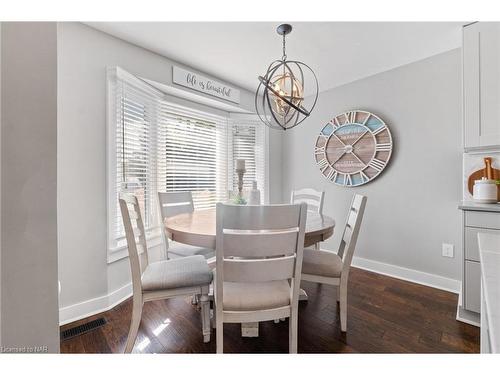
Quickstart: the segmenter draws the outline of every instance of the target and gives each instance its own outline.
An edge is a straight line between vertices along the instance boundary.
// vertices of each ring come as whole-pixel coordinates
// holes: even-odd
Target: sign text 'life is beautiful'
[[[236,103],[240,103],[240,91],[234,88],[198,74],[186,70],[177,66],[173,66],[173,83],[201,92]]]

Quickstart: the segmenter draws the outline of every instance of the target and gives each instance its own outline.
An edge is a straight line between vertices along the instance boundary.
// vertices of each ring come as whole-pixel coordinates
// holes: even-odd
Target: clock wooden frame
[[[378,116],[370,112],[361,110],[352,110],[337,115],[323,127],[315,143],[314,158],[323,176],[328,180],[340,186],[351,187],[360,186],[372,181],[383,171],[388,164],[392,154],[393,142],[390,130],[384,121]]]

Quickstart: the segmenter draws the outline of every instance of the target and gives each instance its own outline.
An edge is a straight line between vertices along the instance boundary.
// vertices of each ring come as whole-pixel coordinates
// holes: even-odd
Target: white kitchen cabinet
[[[500,353],[500,266],[500,230],[499,233],[479,233],[478,238],[481,272],[481,328],[480,335],[481,353]]]
[[[500,205],[483,204],[468,202],[463,202],[459,207],[463,210],[463,228],[462,275],[462,288],[459,308],[458,310],[457,319],[471,324],[480,325],[481,300],[481,265],[479,251],[478,234],[482,233],[491,234],[500,234]]]
[[[480,312],[481,303],[480,296],[481,291],[480,286],[481,275],[480,266],[480,262],[469,261],[465,260],[465,286],[466,284],[465,293],[465,310],[472,311],[478,313]]]
[[[500,22],[479,22],[463,27],[463,87],[464,109],[464,146],[466,150],[485,149],[493,149],[500,148]]]

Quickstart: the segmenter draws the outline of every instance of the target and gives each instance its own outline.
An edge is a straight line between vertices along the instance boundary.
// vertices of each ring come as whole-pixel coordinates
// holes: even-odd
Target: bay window
[[[138,196],[147,233],[151,239],[159,235],[160,224],[157,206],[157,191],[192,191],[195,210],[214,208],[217,202],[228,200],[231,191],[237,189],[237,177],[234,171],[234,159],[246,159],[246,173],[244,179],[244,189],[250,189],[255,179],[264,202],[267,198],[266,158],[267,152],[267,128],[256,120],[247,117],[216,114],[172,103],[166,94],[119,68],[112,68],[108,73],[108,259],[117,259],[116,252],[121,251],[125,256],[125,237],[117,198],[123,190]]]

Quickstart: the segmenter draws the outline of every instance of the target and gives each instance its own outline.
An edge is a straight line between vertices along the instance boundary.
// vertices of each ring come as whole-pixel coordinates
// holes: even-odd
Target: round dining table
[[[165,219],[164,224],[170,238],[174,241],[194,246],[216,249],[216,209],[209,209],[207,210],[200,210],[189,213],[179,214]],[[304,246],[307,247],[314,245],[327,239],[333,235],[335,225],[335,221],[331,217],[311,211],[307,211]],[[243,337],[258,337],[259,323],[242,323],[241,328],[241,333]],[[299,300],[307,300],[307,294],[301,288]],[[206,260],[211,267],[215,267],[215,257]]]
[[[166,218],[164,224],[168,233],[170,238],[174,241],[194,246],[216,249],[216,213],[215,209],[193,211],[192,213],[185,213]],[[307,211],[307,215],[305,233],[305,241],[304,246],[307,247],[323,241],[327,239],[333,235],[335,225],[335,221],[331,217],[311,211]]]

